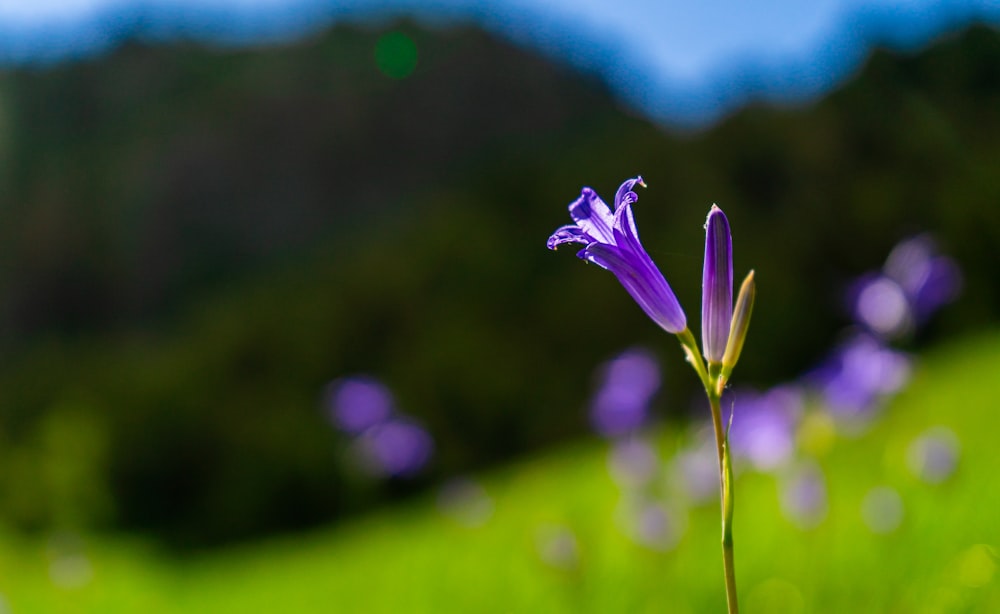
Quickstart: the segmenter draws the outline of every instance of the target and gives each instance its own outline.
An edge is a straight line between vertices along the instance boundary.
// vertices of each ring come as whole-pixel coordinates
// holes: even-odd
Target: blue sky
[[[0,0],[0,62],[15,63],[57,61],[108,49],[130,33],[163,40],[179,33],[236,45],[290,37],[337,22],[359,22],[405,16],[436,24],[473,22],[512,41],[602,75],[624,101],[656,121],[675,125],[704,126],[752,99],[792,102],[807,100],[829,90],[859,67],[874,43],[910,50],[974,22],[1000,25],[1000,0],[702,0],[495,0],[488,2],[473,0]]]

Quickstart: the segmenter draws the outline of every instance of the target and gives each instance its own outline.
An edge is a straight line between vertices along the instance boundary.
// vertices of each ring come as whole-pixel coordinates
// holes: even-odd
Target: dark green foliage
[[[379,73],[373,56],[379,32],[341,29],[286,47],[232,51],[131,44],[104,58],[42,70],[16,70],[0,75],[0,258],[0,513],[24,527],[107,524],[151,530],[184,546],[311,524],[352,512],[424,484],[359,479],[346,460],[346,440],[326,425],[320,404],[324,383],[339,375],[366,371],[388,382],[403,409],[428,424],[438,447],[425,481],[491,463],[586,431],[585,405],[593,366],[629,344],[646,343],[662,355],[666,371],[660,416],[684,416],[695,386],[674,342],[649,323],[611,276],[543,245],[584,182],[610,198],[621,179],[642,172],[650,187],[641,193],[636,215],[647,249],[669,278],[697,331],[703,220],[712,201],[725,208],[734,232],[736,276],[756,268],[759,296],[737,381],[762,386],[798,375],[823,353],[846,320],[839,300],[849,278],[879,264],[895,241],[917,231],[933,231],[967,272],[966,297],[930,330],[931,337],[992,321],[1000,304],[1000,177],[1000,35],[982,27],[911,58],[877,52],[857,80],[807,110],[747,109],[703,135],[672,135],[620,111],[599,84],[469,30],[425,31],[404,25],[420,57],[413,75],[396,81]],[[58,468],[40,476],[39,466],[76,466],[79,479]]]

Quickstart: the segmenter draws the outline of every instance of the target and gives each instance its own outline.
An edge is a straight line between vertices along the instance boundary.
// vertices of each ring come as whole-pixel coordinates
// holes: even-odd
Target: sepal
[[[727,345],[722,360],[722,369],[721,376],[724,380],[728,379],[740,356],[743,347],[750,321],[756,293],[756,288],[754,278],[754,271],[751,270],[743,282],[740,289],[735,307]]]

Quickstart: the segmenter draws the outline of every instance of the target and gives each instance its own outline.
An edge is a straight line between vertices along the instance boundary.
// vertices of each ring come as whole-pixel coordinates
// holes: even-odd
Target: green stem
[[[706,392],[710,404],[719,463],[722,517],[722,545],[728,609],[729,614],[737,614],[739,610],[738,606],[733,551],[733,537],[732,532],[734,501],[732,485],[733,480],[731,459],[728,443],[728,434],[722,423],[721,402],[721,394],[717,393],[718,388],[707,385]],[[709,371],[713,371],[713,365],[709,365]]]
[[[707,391],[714,389],[710,379],[708,371],[700,353],[697,342],[689,329],[685,328],[683,331],[677,334],[678,339],[686,355],[688,361],[695,370]]]
[[[722,422],[721,397],[727,378],[723,373],[723,366],[719,363],[705,363],[702,357],[696,341],[690,330],[686,328],[676,335],[687,356],[688,361],[695,370],[702,382],[710,404],[719,464],[722,517],[722,545],[728,610],[729,614],[738,614],[738,607],[733,550],[733,537],[732,532],[734,501],[732,485],[733,480],[731,459],[728,444],[728,432]]]

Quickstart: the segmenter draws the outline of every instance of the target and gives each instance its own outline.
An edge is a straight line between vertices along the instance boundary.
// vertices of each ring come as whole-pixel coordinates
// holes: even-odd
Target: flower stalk
[[[569,212],[575,223],[560,228],[549,238],[548,246],[551,250],[564,243],[579,243],[584,245],[578,256],[613,273],[646,314],[663,329],[677,337],[689,363],[702,383],[710,406],[719,466],[722,526],[722,546],[728,613],[735,614],[739,611],[735,576],[733,531],[734,501],[732,461],[728,438],[728,425],[724,427],[721,406],[722,394],[743,349],[756,293],[753,270],[743,282],[734,307],[733,288],[732,239],[728,220],[720,208],[713,205],[707,218],[702,301],[702,348],[687,325],[686,316],[672,290],[639,241],[632,208],[638,198],[632,188],[645,185],[641,177],[626,180],[617,191],[612,210],[589,188],[584,188],[579,198],[569,204]]]
[[[734,614],[739,611],[735,577],[733,534],[734,501],[732,463],[728,439],[728,427],[723,425],[721,399],[727,380],[741,353],[755,296],[754,277],[752,271],[742,285],[734,314],[733,293],[732,239],[728,220],[720,208],[713,204],[706,222],[706,237],[703,276],[702,329],[703,352],[707,362],[706,374],[695,368],[703,382],[711,413],[719,466],[722,525],[722,545],[728,612]]]
[[[711,412],[719,465],[722,520],[722,548],[728,612],[734,614],[739,612],[735,575],[733,529],[734,504],[732,462],[728,439],[728,429],[723,425],[721,407],[721,386],[717,387],[708,386],[706,390]]]
[[[733,530],[734,500],[732,462],[728,438],[728,425],[724,425],[721,407],[721,398],[725,385],[725,364],[709,362],[707,366],[700,353],[691,330],[685,329],[677,337],[687,357],[689,363],[698,375],[703,385],[710,408],[719,467],[721,512],[722,518],[722,540],[723,560],[728,612],[734,614],[739,612],[735,575]],[[753,274],[747,277],[752,289],[753,283]],[[752,307],[752,299],[748,302]]]

